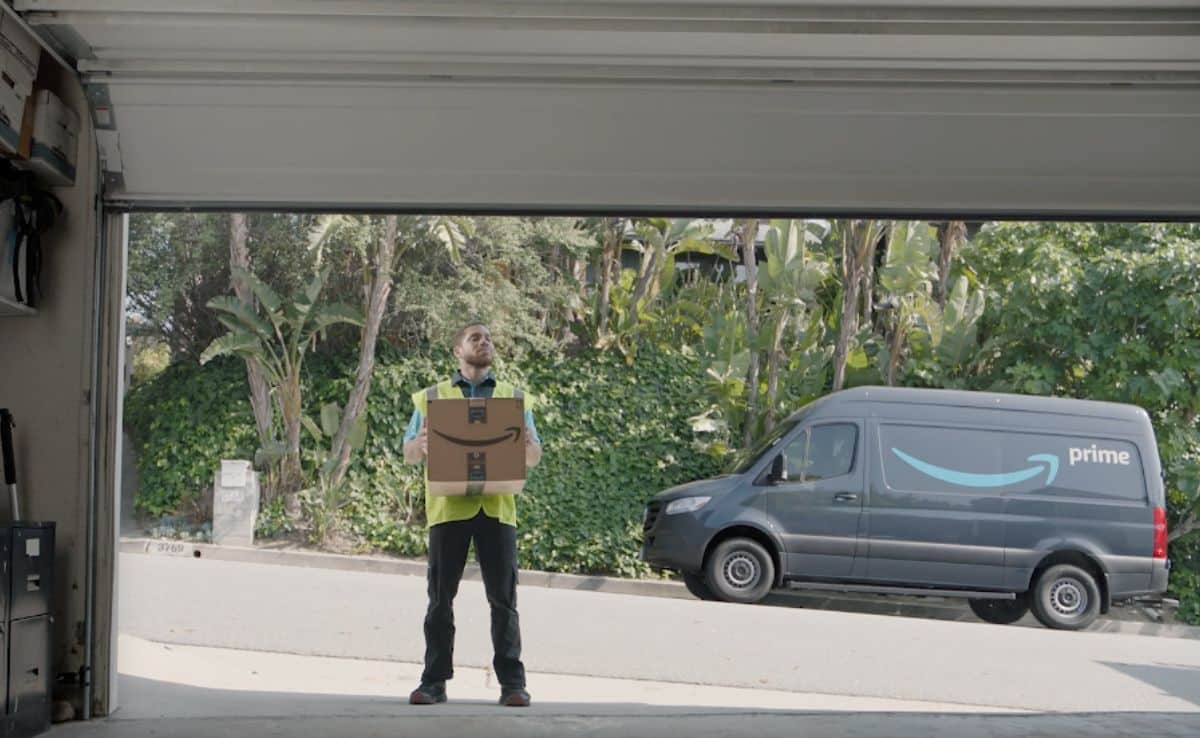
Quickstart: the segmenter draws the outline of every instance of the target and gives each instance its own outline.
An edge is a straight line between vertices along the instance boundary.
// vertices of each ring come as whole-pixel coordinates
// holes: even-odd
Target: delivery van
[[[752,604],[782,586],[864,592],[964,597],[981,620],[1004,624],[1017,621],[1030,610],[1047,628],[1085,629],[1115,601],[1161,596],[1166,591],[1169,568],[1164,484],[1149,414],[1136,406],[1081,400],[943,390],[861,387],[834,393],[799,409],[732,465],[728,474],[671,488],[652,498],[645,511],[642,558],[654,567],[680,571],[693,595]]]

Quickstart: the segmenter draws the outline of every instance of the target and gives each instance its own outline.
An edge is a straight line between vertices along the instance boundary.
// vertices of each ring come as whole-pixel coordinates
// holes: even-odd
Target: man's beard
[[[478,357],[473,355],[465,357],[465,362],[469,365],[476,368],[483,369],[491,368],[492,362],[490,357]]]

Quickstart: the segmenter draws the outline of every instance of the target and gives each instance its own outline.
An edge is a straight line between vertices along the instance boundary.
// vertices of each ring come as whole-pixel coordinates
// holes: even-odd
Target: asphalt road
[[[526,660],[534,690],[538,672],[990,706],[1054,712],[1200,712],[1200,641],[1102,633],[1085,633],[778,607],[762,607],[530,587],[519,590]],[[423,657],[424,578],[123,553],[120,574],[121,632],[152,641],[287,653],[416,663]],[[485,667],[491,662],[487,607],[479,581],[464,581],[457,604],[458,634],[456,662],[464,666]]]

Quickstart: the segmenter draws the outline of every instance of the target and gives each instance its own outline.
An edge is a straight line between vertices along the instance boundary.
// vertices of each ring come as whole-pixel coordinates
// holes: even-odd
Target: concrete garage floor
[[[692,710],[623,705],[598,710],[594,705],[564,703],[548,707],[534,707],[519,715],[496,715],[494,711],[466,706],[408,712],[360,704],[325,702],[326,712],[322,717],[261,716],[107,722],[53,730],[49,736],[86,736],[90,738],[258,738],[285,736],[300,738],[432,738],[467,737],[494,738],[585,736],[595,738],[638,736],[703,738],[753,735],[757,738],[844,738],[1028,738],[1033,735],[1054,738],[1100,738],[1110,736],[1137,738],[1195,738],[1200,724],[1194,717],[1163,715],[1153,716],[1117,714],[1014,717],[969,715],[870,713],[752,712],[733,710]],[[345,711],[354,709],[364,714],[351,715]]]
[[[470,736],[505,738],[512,736],[746,736],[823,738],[829,736],[952,738],[1027,736],[1136,736],[1140,738],[1200,735],[1200,713],[1130,713],[1045,714],[968,705],[544,674],[531,675],[537,686],[534,706],[526,710],[503,709],[494,704],[497,687],[486,669],[460,669],[450,685],[451,703],[437,707],[408,707],[400,694],[416,682],[420,667],[414,664],[325,658],[160,644],[124,635],[121,640],[120,700],[125,706],[108,720],[57,726],[50,738],[265,738],[269,736],[323,737]]]
[[[490,738],[585,736],[592,738],[639,736],[703,738],[732,736],[830,738],[853,736],[864,738],[1026,738],[1033,736],[1059,738],[1123,736],[1143,738],[1195,738],[1199,723],[1121,715],[1053,716],[1014,719],[977,716],[913,715],[878,714],[862,715],[789,713],[767,714],[730,711],[686,714],[675,711],[654,712],[633,707],[623,712],[598,713],[583,706],[563,705],[562,714],[537,713],[501,718],[459,710],[457,714],[441,716],[331,717],[301,720],[275,717],[258,719],[218,718],[201,721],[163,721],[133,725],[108,723],[84,732],[55,732],[50,735],[85,735],[99,738],[253,738],[288,735],[297,738],[439,738],[480,736]]]
[[[57,727],[50,735],[114,738],[317,736],[688,736],[920,736],[924,738],[988,736],[1200,736],[1200,666],[1196,628],[1113,621],[1102,632],[1074,634],[966,622],[945,603],[824,603],[812,597],[752,608],[691,600],[679,585],[554,577],[522,588],[522,621],[536,636],[527,643],[534,706],[526,711],[496,707],[498,685],[485,667],[490,660],[482,587],[470,573],[460,596],[460,640],[448,705],[411,708],[404,698],[418,679],[424,584],[417,565],[259,551],[230,552],[206,547],[159,556],[142,553],[123,553],[119,711],[106,721]],[[845,610],[906,613],[900,618]],[[274,565],[244,561],[270,555]]]

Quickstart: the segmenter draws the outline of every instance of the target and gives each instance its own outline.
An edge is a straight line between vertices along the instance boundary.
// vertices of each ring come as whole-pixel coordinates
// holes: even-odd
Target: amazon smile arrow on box
[[[526,474],[525,453],[524,399],[489,398],[485,399],[435,399],[428,402],[428,489],[431,494],[447,496],[505,494],[515,494],[523,489]]]

